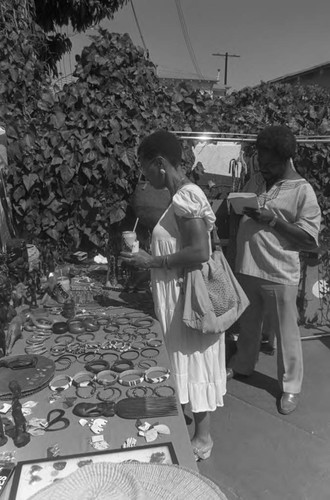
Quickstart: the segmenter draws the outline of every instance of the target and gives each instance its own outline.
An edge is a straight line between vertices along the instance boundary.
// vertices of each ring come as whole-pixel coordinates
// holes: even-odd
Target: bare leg
[[[211,447],[213,443],[210,433],[210,412],[200,412],[198,413],[193,413],[195,424],[195,432],[193,437],[191,441],[193,448],[203,449]]]

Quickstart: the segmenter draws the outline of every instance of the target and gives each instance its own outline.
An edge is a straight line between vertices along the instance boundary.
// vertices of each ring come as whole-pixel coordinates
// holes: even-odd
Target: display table
[[[83,426],[79,423],[80,417],[74,415],[72,411],[76,403],[101,403],[94,395],[88,399],[81,399],[76,396],[76,389],[73,385],[60,393],[60,398],[50,403],[52,393],[48,386],[40,391],[28,396],[20,398],[21,404],[31,401],[37,403],[26,417],[27,423],[32,418],[46,418],[49,412],[56,409],[65,411],[64,418],[68,419],[70,423],[66,429],[46,432],[41,435],[32,435],[29,444],[21,448],[16,448],[12,439],[8,438],[7,444],[1,448],[0,452],[13,452],[16,462],[31,460],[45,459],[53,454],[51,460],[61,462],[61,456],[76,455],[99,454],[98,450],[94,449],[91,443],[92,436],[96,436],[88,425]],[[164,424],[170,428],[170,434],[159,434],[156,440],[151,443],[147,443],[145,437],[139,436],[136,425],[136,419],[121,418],[117,415],[110,417],[99,417],[107,420],[106,424],[102,432],[104,439],[109,445],[109,449],[101,452],[106,457],[106,461],[111,461],[111,457],[106,453],[114,450],[121,449],[124,442],[131,437],[136,438],[136,447],[155,445],[153,460],[157,460],[158,447],[172,442],[174,453],[170,458],[173,462],[196,471],[198,470],[195,462],[185,421],[179,401],[177,400],[178,415],[141,419],[143,423],[147,421],[151,424]],[[153,337],[159,341],[155,343],[159,352],[154,358],[158,366],[170,369],[168,356],[163,341],[159,323],[155,320],[150,330],[154,333]],[[136,307],[132,309],[129,303],[120,302],[119,294],[113,291],[113,297],[118,306],[105,309],[110,317],[123,317],[128,313],[142,313]],[[23,331],[23,338],[17,341],[11,355],[25,354],[26,342],[34,332]],[[75,361],[64,371],[56,371],[54,376],[64,374],[74,377],[78,372],[85,371],[84,364]],[[125,453],[135,448],[127,448],[124,453],[113,454],[114,461],[118,462],[126,460],[139,460],[139,454],[131,455]],[[62,336],[53,334],[45,343],[48,351],[43,355],[53,359],[57,358],[50,353],[50,348]],[[171,374],[166,381],[158,383],[149,383],[143,382],[142,385],[154,388],[165,384],[175,388],[175,384]],[[95,332],[94,343],[101,343],[105,342],[104,326],[100,326],[99,331]],[[121,399],[127,397],[126,392],[129,387],[121,385],[117,382],[113,385],[122,391]],[[3,499],[9,498],[12,479],[3,492]],[[57,321],[67,321],[61,316],[48,313],[49,317]],[[67,407],[66,399],[77,397],[72,407]],[[141,350],[139,356],[134,362],[135,368],[139,362],[149,359],[141,356]],[[120,325],[118,337],[123,330],[131,325]],[[136,403],[136,398],[131,398],[132,408]],[[10,410],[6,415],[2,414],[3,419],[11,415]],[[160,461],[164,460],[164,455],[160,454]],[[88,460],[88,457],[79,457],[83,460]],[[58,473],[58,478],[63,477]]]

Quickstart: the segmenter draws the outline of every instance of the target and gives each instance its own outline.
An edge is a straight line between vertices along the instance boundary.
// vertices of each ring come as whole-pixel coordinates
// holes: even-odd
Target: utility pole
[[[227,53],[229,52],[224,53],[226,54],[216,53],[211,54],[214,56],[225,57],[225,66],[224,81],[224,85],[227,85],[227,81],[228,63],[228,57],[240,57],[240,55],[232,54]]]

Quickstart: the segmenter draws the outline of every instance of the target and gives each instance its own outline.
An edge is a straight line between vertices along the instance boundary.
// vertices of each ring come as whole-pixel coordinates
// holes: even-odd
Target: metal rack
[[[237,142],[246,142],[255,143],[258,134],[238,133],[216,132],[191,131],[174,131],[173,133],[180,139],[186,139],[202,141]],[[296,137],[297,143],[330,143],[330,135],[298,135]]]

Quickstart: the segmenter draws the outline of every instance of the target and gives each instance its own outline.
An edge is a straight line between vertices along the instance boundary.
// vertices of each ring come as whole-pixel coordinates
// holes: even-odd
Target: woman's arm
[[[209,237],[204,220],[201,218],[177,218],[178,224],[182,240],[182,244],[183,248],[179,251],[173,254],[160,256],[152,256],[142,250],[136,253],[123,252],[121,255],[124,261],[137,267],[147,268],[168,267],[188,267],[206,262],[209,258]]]

